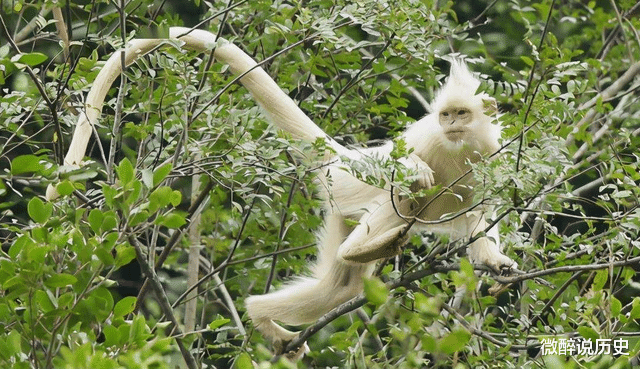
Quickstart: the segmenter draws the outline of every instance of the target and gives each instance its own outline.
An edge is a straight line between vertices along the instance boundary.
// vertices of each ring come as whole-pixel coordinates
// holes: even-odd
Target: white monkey
[[[324,228],[319,239],[320,252],[311,277],[302,277],[273,293],[246,298],[247,311],[255,327],[281,347],[298,334],[278,326],[274,321],[295,325],[313,322],[331,309],[361,293],[364,278],[371,275],[376,260],[399,253],[399,238],[407,222],[396,214],[389,191],[363,183],[344,170],[344,165],[339,158],[357,160],[367,156],[388,157],[393,147],[391,142],[378,148],[355,150],[341,146],[310,120],[255,61],[236,46],[205,31],[172,26],[170,36],[183,42],[185,47],[201,51],[213,50],[216,59],[229,65],[231,72],[242,76],[240,81],[252,94],[272,123],[296,137],[313,142],[321,137],[335,153],[334,161],[320,177],[323,184],[327,215]],[[434,185],[451,186],[451,192],[436,197],[414,200],[397,198],[396,205],[400,213],[429,221],[438,221],[443,215],[462,211],[472,204],[471,175],[458,180],[469,168],[469,162],[475,162],[499,149],[500,128],[486,112],[495,109],[495,100],[483,94],[475,95],[479,82],[462,62],[453,62],[448,81],[438,94],[432,106],[434,112],[413,124],[401,137],[414,152],[401,163],[420,171],[416,182],[423,188]],[[115,52],[97,76],[78,121],[65,163],[74,166],[80,165],[92,132],[92,125],[97,122],[106,94],[112,83],[121,72],[120,52]],[[480,237],[470,245],[468,254],[473,262],[486,265],[497,271],[518,265],[500,252],[498,229],[494,227],[487,231],[488,237]],[[481,210],[465,213],[438,226],[414,225],[412,232],[424,229],[439,230],[458,236],[472,237],[489,227]],[[138,57],[163,44],[167,40],[137,39],[131,41],[125,51],[125,63],[129,64]],[[345,222],[346,218],[358,220],[359,224],[351,229]],[[47,191],[48,200],[58,196],[52,185]],[[426,210],[417,213],[427,203]]]
[[[296,337],[297,333],[289,331],[277,325],[274,321],[295,325],[313,322],[332,309],[362,292],[363,284],[362,279],[371,275],[376,260],[398,253],[399,237],[408,222],[397,215],[389,191],[365,184],[340,168],[341,163],[330,165],[328,172],[332,180],[325,195],[328,215],[319,242],[320,249],[317,263],[313,269],[312,277],[300,278],[269,294],[247,298],[246,305],[248,313],[257,328],[266,336],[271,337],[279,347]],[[453,61],[449,78],[432,105],[434,112],[411,125],[402,136],[408,148],[415,150],[406,165],[412,165],[428,174],[421,184],[424,188],[433,185],[447,186],[457,181],[451,188],[452,192],[446,192],[437,197],[414,200],[400,200],[395,204],[400,213],[429,221],[437,221],[447,214],[463,211],[472,205],[472,179],[470,175],[457,180],[470,169],[469,162],[475,162],[497,151],[499,147],[500,128],[487,113],[496,112],[495,100],[484,94],[474,94],[480,83],[469,71],[464,63]],[[518,267],[515,262],[500,252],[498,229],[494,226],[487,231],[488,237],[480,237],[469,246],[468,253],[472,262],[486,265],[496,271]],[[489,227],[482,211],[469,211],[449,221],[435,225],[415,224],[409,233],[426,230],[446,232],[456,237],[473,236]],[[388,156],[393,148],[392,141],[378,148],[364,149],[357,152],[361,156]],[[357,219],[359,223],[353,230],[345,225],[345,218]],[[423,212],[416,212],[428,203]]]

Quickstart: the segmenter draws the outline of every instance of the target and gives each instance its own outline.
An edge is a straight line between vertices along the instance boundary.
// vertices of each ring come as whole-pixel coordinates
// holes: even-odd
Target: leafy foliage
[[[124,2],[56,2],[2,2],[0,54],[0,210],[2,246],[0,262],[0,366],[10,368],[166,368],[184,365],[191,356],[200,367],[289,367],[622,368],[638,365],[640,304],[639,290],[640,176],[639,21],[637,1],[502,1],[452,2],[427,0],[349,1],[154,2],[142,0]],[[62,160],[86,95],[104,60],[131,38],[165,37],[168,26],[189,25],[216,31],[254,56],[314,121],[340,141],[376,144],[381,138],[390,138],[428,110],[420,98],[429,101],[446,74],[448,57],[462,54],[484,78],[482,89],[499,100],[504,148],[490,161],[474,164],[477,200],[494,206],[506,251],[525,273],[502,277],[476,269],[457,253],[467,242],[427,234],[414,238],[402,257],[381,264],[379,275],[366,283],[365,297],[339,308],[330,324],[309,338],[311,352],[301,363],[273,360],[267,344],[242,314],[244,297],[261,292],[307,270],[322,217],[312,176],[319,163],[309,145],[272,131],[246,90],[230,81],[234,78],[206,55],[172,50],[155,51],[128,68],[111,89],[84,168],[63,167]],[[542,355],[542,339],[624,339],[629,346],[621,353]],[[357,175],[375,185],[391,180],[397,166],[372,161],[352,166]],[[47,184],[55,184],[62,197],[53,204],[42,200]],[[194,294],[187,294],[189,263],[200,280]],[[406,173],[392,180],[405,187]],[[187,260],[192,246],[199,258]],[[197,310],[184,309],[193,300]],[[397,140],[399,154],[407,149]],[[357,314],[344,314],[362,305]]]

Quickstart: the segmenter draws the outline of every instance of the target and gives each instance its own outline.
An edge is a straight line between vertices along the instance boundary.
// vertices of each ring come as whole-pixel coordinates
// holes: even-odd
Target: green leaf
[[[470,279],[474,279],[475,278],[475,274],[473,266],[470,261],[466,258],[462,258],[460,262],[460,272]]]
[[[215,330],[220,327],[230,322],[230,319],[224,318],[220,315],[218,314],[215,320],[213,320],[210,324],[209,322],[208,328],[211,330]]]
[[[135,249],[131,246],[127,244],[121,244],[116,247],[116,255],[115,264],[117,267],[121,267],[127,264],[136,258],[136,254]]]
[[[45,203],[37,197],[33,197],[28,204],[28,213],[31,219],[37,223],[42,224],[46,223],[46,221],[50,219],[52,212],[54,206],[50,203]]]
[[[131,215],[128,220],[128,224],[130,227],[134,227],[145,221],[149,218],[149,214],[146,210],[142,210]]]
[[[118,224],[118,218],[117,220],[115,213],[112,211],[110,211],[106,213],[105,212],[103,220],[101,224],[101,230],[105,232],[107,231],[111,231],[116,229]]]
[[[89,214],[87,219],[92,230],[96,233],[98,233],[100,229],[102,224],[103,216],[102,212],[98,209],[92,209]]]
[[[417,293],[414,297],[414,302],[416,310],[425,315],[435,317],[440,315],[441,307],[442,303],[439,298],[435,297],[428,297],[421,293]]]
[[[630,319],[640,319],[640,298],[638,297],[633,298],[632,307],[630,314]]]
[[[180,214],[171,212],[173,213],[168,214],[164,216],[159,216],[154,223],[170,228],[175,229],[180,227],[186,224],[186,220],[184,216]]]
[[[34,298],[38,305],[45,313],[55,309],[54,302],[53,304],[54,297],[49,295],[49,290],[45,291],[46,290],[36,290],[34,294]]]
[[[23,249],[27,248],[29,250],[30,246],[34,245],[34,241],[26,235],[21,235],[11,246],[9,250],[9,255],[12,259],[16,259],[17,257]]]
[[[75,189],[73,185],[70,181],[66,180],[59,183],[56,187],[56,189],[59,195],[63,197],[68,195],[72,193]]]
[[[7,343],[11,349],[12,354],[22,354],[23,352],[22,347],[21,349],[22,338],[23,338],[21,334],[16,330],[12,330],[9,334],[6,340]]]
[[[6,44],[0,47],[0,58],[4,58],[9,55],[9,53],[11,50],[9,45],[7,44]]]
[[[579,326],[577,329],[581,336],[586,339],[589,339],[595,342],[596,340],[600,338],[599,334],[592,328],[587,326]]]
[[[119,339],[120,337],[119,344],[121,347],[129,342],[129,340],[131,329],[131,325],[129,324],[122,324],[118,327]]]
[[[621,303],[618,299],[611,295],[610,300],[610,309],[613,316],[615,319],[620,313],[622,308],[622,304]]]
[[[129,296],[120,300],[116,304],[114,308],[113,313],[115,317],[123,317],[130,313],[134,310],[137,299],[133,296]]]
[[[378,278],[372,277],[373,278],[364,279],[364,292],[367,300],[377,306],[384,304],[387,300],[389,293],[387,286]]]
[[[146,318],[142,315],[139,314],[134,316],[129,335],[129,342],[137,345],[142,346],[144,342],[148,337],[149,335],[147,331]]]
[[[118,193],[117,189],[109,185],[105,184],[102,186],[102,190],[104,197],[105,195],[105,203],[111,207],[113,207],[115,202],[115,199]]]
[[[592,286],[593,291],[598,291],[602,290],[604,286],[608,279],[608,273],[609,273],[607,269],[603,269],[596,272]]]
[[[171,171],[173,167],[171,163],[168,163],[156,169],[153,174],[153,186],[158,186],[166,177]]]
[[[360,224],[358,220],[356,220],[345,218],[344,221],[345,225],[349,227],[354,227]]]
[[[13,61],[15,61],[31,66],[35,66],[42,63],[47,60],[48,57],[44,54],[37,52],[33,52],[26,54],[22,54],[17,57],[17,60],[13,60],[16,57],[12,58],[12,62]]]
[[[453,331],[448,335],[439,341],[439,347],[442,352],[446,354],[452,354],[461,350],[466,346],[469,341],[471,337],[471,333],[465,330],[459,329]]]
[[[521,57],[520,55],[521,60],[526,64],[531,67],[534,65],[534,61],[530,58],[527,56],[522,55]]]
[[[94,254],[105,266],[110,266],[114,264],[115,262],[110,250],[103,248],[100,247],[95,249]]]
[[[22,155],[14,158],[11,163],[11,173],[14,175],[31,172],[37,172],[44,168],[40,161],[40,157],[33,155]]]
[[[115,346],[119,344],[120,338],[120,333],[118,329],[112,325],[104,325],[103,328],[103,333],[105,337],[104,345],[107,347]]]
[[[156,212],[159,209],[168,205],[171,198],[170,196],[172,192],[171,188],[167,186],[162,186],[154,190],[149,196],[149,211],[152,213]]]
[[[170,195],[169,200],[171,205],[175,207],[179,206],[182,200],[182,194],[180,191],[176,190],[174,190]]]
[[[134,177],[134,168],[130,161],[125,157],[120,163],[116,169],[121,185],[124,186],[132,181]]]
[[[60,274],[56,274],[45,280],[44,283],[47,287],[54,288],[58,288],[63,287],[77,283],[77,279],[75,276],[68,274],[62,273]]]
[[[234,368],[241,369],[253,369],[254,367],[252,363],[251,358],[248,353],[244,352],[242,352],[236,359],[234,364]]]

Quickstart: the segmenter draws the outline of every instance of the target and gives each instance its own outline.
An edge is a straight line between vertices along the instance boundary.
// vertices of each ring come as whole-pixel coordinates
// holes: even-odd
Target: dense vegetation
[[[232,367],[449,368],[626,368],[638,364],[640,291],[640,189],[640,76],[640,6],[635,0],[563,1],[487,0],[472,2],[421,0],[295,1],[91,1],[2,1],[0,43],[0,368],[118,368]],[[246,90],[207,55],[163,49],[138,60],[114,83],[82,169],[61,166],[83,102],[103,62],[131,38],[165,37],[173,24],[208,29],[236,43],[253,56],[316,123],[341,142],[367,144],[390,137],[427,112],[427,105],[448,71],[447,57],[463,55],[484,81],[482,89],[497,99],[502,112],[504,147],[494,161],[474,167],[482,190],[476,192],[494,205],[507,255],[516,260],[524,273],[501,277],[470,265],[462,253],[466,242],[428,234],[413,238],[402,256],[382,263],[377,278],[367,283],[366,304],[349,315],[363,300],[341,307],[332,321],[307,339],[312,352],[298,364],[272,358],[269,345],[252,327],[244,314],[244,299],[303,273],[314,256],[315,234],[322,220],[312,174],[318,163],[305,145],[271,129]],[[56,185],[61,198],[49,203],[43,197],[48,184]]]

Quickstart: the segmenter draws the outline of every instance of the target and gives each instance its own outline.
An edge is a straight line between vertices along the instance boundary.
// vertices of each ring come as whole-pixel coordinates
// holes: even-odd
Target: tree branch
[[[559,273],[568,272],[589,271],[607,269],[613,267],[619,267],[635,265],[640,265],[640,256],[634,258],[607,263],[601,263],[581,265],[571,265],[524,273],[519,275],[506,277],[504,276],[493,276],[494,279],[499,282],[505,284],[510,283],[514,283],[530,279],[544,276]]]
[[[502,284],[509,284],[553,274],[567,272],[572,272],[576,273],[585,271],[606,269],[612,267],[617,267],[635,265],[640,265],[640,257],[608,263],[563,266],[539,271],[518,273],[518,275],[507,277],[492,274],[492,278],[496,281]],[[361,295],[352,299],[345,303],[337,307],[319,319],[312,325],[301,331],[297,338],[289,342],[283,352],[295,352],[312,336],[335,319],[364,305],[367,301],[366,297]],[[452,264],[448,265],[432,265],[422,270],[407,274],[400,278],[386,283],[387,287],[391,290],[401,287],[406,287],[417,280],[436,273],[461,270],[459,264]],[[510,345],[515,350],[527,349],[534,346],[528,345]],[[488,267],[481,265],[474,265],[474,270],[487,271],[492,272]],[[471,332],[484,338],[490,335],[485,332],[475,332],[470,330]],[[493,342],[502,346],[507,346],[507,343],[497,342]]]

